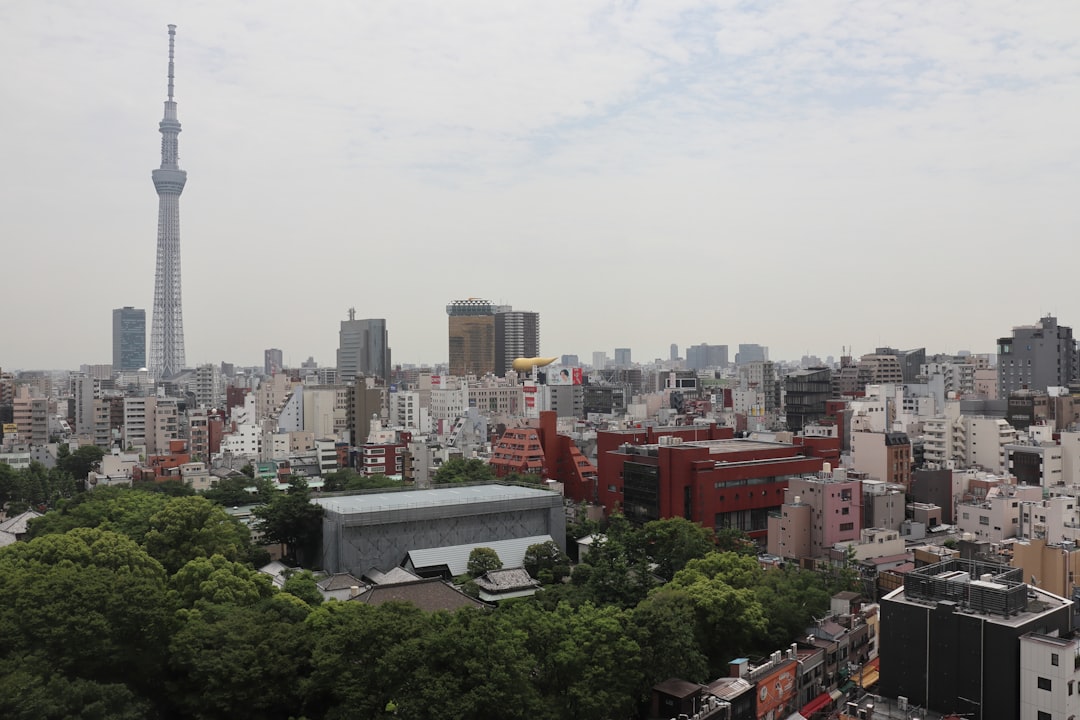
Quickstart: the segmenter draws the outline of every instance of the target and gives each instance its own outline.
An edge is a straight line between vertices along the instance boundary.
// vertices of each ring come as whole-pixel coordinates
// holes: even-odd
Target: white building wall
[[[1024,635],[1020,639],[1020,720],[1039,720],[1043,716],[1063,720],[1080,716],[1080,669],[1076,660],[1080,650],[1077,640]]]
[[[282,406],[277,419],[277,431],[285,433],[296,432],[306,430],[304,422],[304,413],[305,393],[302,385],[298,385],[285,401]]]

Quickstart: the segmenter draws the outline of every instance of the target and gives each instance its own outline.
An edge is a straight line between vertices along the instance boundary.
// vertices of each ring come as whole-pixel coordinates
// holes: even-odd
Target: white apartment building
[[[1020,519],[1016,537],[1027,539],[1042,539],[1052,544],[1067,540],[1075,541],[1080,538],[1080,520],[1077,509],[1080,504],[1075,497],[1063,496],[1057,496],[1046,499],[1022,502],[1020,506]]]
[[[221,449],[222,453],[228,453],[234,456],[240,456],[255,460],[260,459],[263,449],[263,434],[260,427],[254,424],[245,424],[237,426],[236,430],[225,435],[222,440]]]
[[[202,364],[195,369],[190,385],[190,390],[194,393],[197,407],[208,408],[218,408],[224,405],[225,399],[225,387],[219,366],[215,364]]]
[[[448,424],[464,414],[469,405],[469,391],[467,386],[461,381],[444,377],[441,385],[431,389],[431,416],[433,421],[443,421]]]
[[[945,414],[923,421],[924,454],[926,462],[941,467],[978,467],[999,474],[1004,474],[1007,469],[1006,446],[1017,443],[1017,431],[1003,419],[972,415],[960,415],[959,402],[951,401],[946,403]]]
[[[970,533],[977,539],[996,543],[1008,538],[1016,537],[1020,527],[1020,505],[1025,502],[1041,502],[1043,489],[1032,486],[998,485],[990,489],[983,501],[976,503],[962,503],[958,505],[956,523],[959,530],[964,533]]]
[[[422,407],[420,393],[415,391],[398,391],[389,393],[389,414],[388,421],[390,425],[425,433],[430,430],[430,417]]]
[[[1048,720],[1080,717],[1080,639],[1055,637],[1033,633],[1028,633],[1019,637],[1020,661],[1020,720]]]
[[[306,399],[303,385],[297,385],[285,400],[277,414],[276,425],[277,432],[286,433],[302,431],[306,429],[304,422],[305,417],[304,406]]]
[[[157,402],[156,396],[124,397],[124,408],[123,447],[137,449],[141,448],[148,454],[154,454],[157,449],[151,447],[155,440],[155,421]]]
[[[347,401],[347,386],[342,386],[340,390],[333,387],[308,387],[304,386],[302,394],[303,400],[303,429],[314,434],[315,437],[339,437],[339,415],[342,430],[347,419],[345,408]],[[344,398],[344,402],[339,402],[340,398]]]

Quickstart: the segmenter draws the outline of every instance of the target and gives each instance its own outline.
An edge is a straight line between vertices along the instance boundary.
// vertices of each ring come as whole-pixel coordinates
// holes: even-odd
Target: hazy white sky
[[[387,317],[394,362],[432,362],[446,359],[446,302],[474,295],[541,313],[542,352],[551,355],[632,347],[635,361],[667,356],[669,344],[756,342],[770,347],[773,358],[871,352],[876,345],[990,352],[997,337],[1048,312],[1080,329],[1076,275],[1080,262],[1080,4],[1074,2],[680,2],[189,2],[13,0],[0,6],[0,174],[0,367],[28,369],[111,362],[111,310],[122,305],[152,308],[157,202],[149,172],[160,163],[158,124],[166,91],[167,23],[177,23],[176,96],[181,124],[180,157],[189,179],[180,203],[187,361],[261,364],[263,348],[280,347],[292,366],[309,357],[333,365],[339,322],[354,305],[359,317]]]

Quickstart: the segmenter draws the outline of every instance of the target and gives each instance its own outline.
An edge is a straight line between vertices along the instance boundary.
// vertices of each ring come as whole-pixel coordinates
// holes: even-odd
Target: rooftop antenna
[[[172,102],[174,95],[174,45],[176,30],[176,24],[168,24],[169,40],[169,51],[168,74],[168,101]]]

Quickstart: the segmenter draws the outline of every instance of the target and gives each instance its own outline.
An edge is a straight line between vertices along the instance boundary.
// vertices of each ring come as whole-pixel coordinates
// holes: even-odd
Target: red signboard
[[[786,662],[773,672],[759,680],[757,684],[757,720],[781,720],[789,714],[781,710],[790,703],[794,697],[797,665],[795,662]]]

